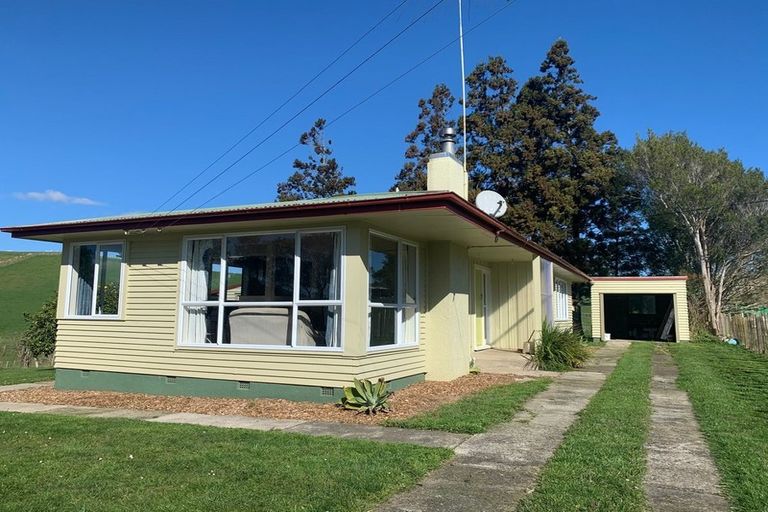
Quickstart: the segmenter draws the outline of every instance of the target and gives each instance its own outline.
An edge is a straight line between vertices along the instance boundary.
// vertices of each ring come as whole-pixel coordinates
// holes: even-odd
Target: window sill
[[[419,343],[411,343],[407,344],[401,344],[385,345],[373,347],[367,347],[367,353],[383,352],[394,351],[398,351],[417,350],[421,347]]]
[[[100,321],[124,321],[124,317],[117,315],[85,315],[75,316],[71,315],[69,316],[64,316],[57,319],[60,320],[77,320]]]
[[[203,344],[198,345],[186,344],[176,344],[176,350],[181,351],[187,350],[198,351],[223,351],[227,352],[231,351],[248,352],[285,353],[307,354],[308,353],[316,354],[321,353],[342,354],[344,350],[343,347],[333,347],[329,348],[321,347],[300,347],[265,345],[249,345],[237,344],[233,345]]]

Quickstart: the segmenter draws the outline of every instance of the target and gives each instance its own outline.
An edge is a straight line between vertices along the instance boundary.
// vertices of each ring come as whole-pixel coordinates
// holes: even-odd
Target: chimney
[[[427,191],[449,191],[455,193],[464,199],[468,199],[468,180],[462,164],[455,156],[455,129],[448,127],[443,130],[443,135],[441,139],[441,152],[430,155],[427,167]]]

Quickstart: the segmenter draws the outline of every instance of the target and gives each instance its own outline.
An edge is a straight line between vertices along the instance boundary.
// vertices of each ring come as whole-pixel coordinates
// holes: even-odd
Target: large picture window
[[[120,302],[124,245],[120,242],[77,244],[72,247],[71,274],[68,302],[66,310],[69,316],[106,317],[118,317]]]
[[[233,235],[186,240],[183,281],[181,345],[224,345],[339,348],[341,344],[341,258],[342,232],[338,230]]]
[[[387,236],[371,234],[369,253],[369,347],[415,344],[418,342],[418,269],[417,246]]]

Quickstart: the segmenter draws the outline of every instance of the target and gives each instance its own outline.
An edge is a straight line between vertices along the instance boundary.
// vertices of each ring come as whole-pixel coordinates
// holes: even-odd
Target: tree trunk
[[[721,327],[719,324],[719,315],[715,285],[712,279],[707,254],[706,240],[701,232],[698,229],[693,235],[697,255],[699,259],[699,263],[704,291],[705,301],[707,308],[710,326],[715,333],[719,336],[721,335]]]

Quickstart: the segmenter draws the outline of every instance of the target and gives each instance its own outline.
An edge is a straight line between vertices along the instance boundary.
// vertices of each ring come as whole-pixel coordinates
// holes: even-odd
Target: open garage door
[[[604,319],[604,332],[610,334],[610,339],[634,340],[676,341],[676,331],[674,323],[674,302],[672,294],[605,294],[602,299],[605,312]]]

